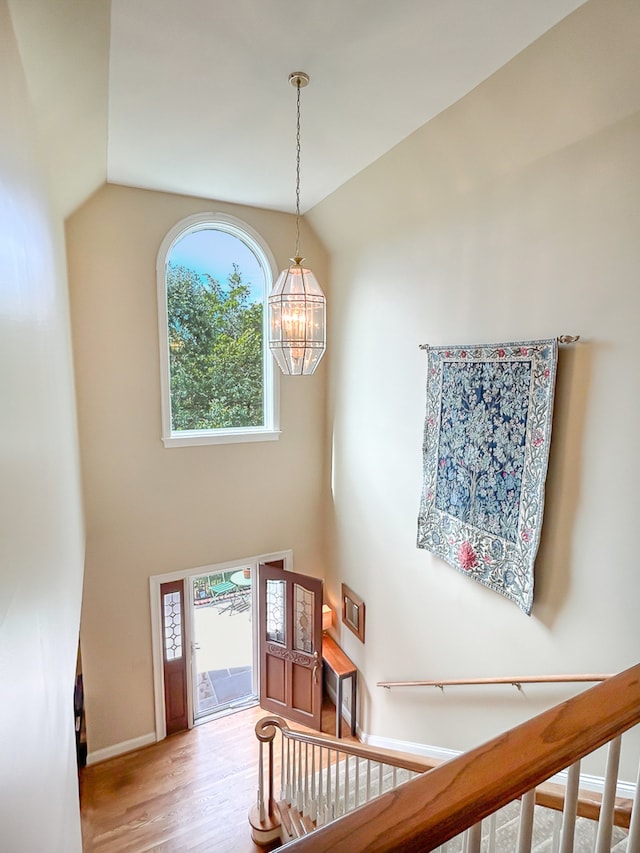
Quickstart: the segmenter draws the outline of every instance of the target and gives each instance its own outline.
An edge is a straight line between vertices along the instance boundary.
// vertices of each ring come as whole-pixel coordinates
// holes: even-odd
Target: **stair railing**
[[[255,841],[268,841],[266,826],[274,837],[275,829],[282,819],[276,800],[290,805],[314,827],[320,827],[342,816],[390,790],[433,768],[437,761],[397,753],[323,735],[294,730],[279,715],[260,718],[255,728],[259,744],[258,787],[256,804],[250,816]]]
[[[441,850],[446,853],[452,840],[464,832],[464,853],[481,853],[484,818],[490,825],[496,818],[490,817],[513,801],[521,798],[517,847],[518,853],[530,851],[537,786],[562,770],[569,769],[564,808],[554,839],[554,850],[569,853],[573,850],[581,758],[609,743],[604,792],[599,809],[595,853],[611,850],[611,835],[615,812],[618,764],[621,734],[640,723],[640,668],[638,664],[480,746],[439,766],[382,795],[290,844],[291,853],[381,853]],[[640,801],[637,784],[626,843],[626,853],[640,853]]]

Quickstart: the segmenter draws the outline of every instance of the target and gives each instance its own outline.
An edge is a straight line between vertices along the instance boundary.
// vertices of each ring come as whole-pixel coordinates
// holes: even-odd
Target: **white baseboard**
[[[332,684],[326,682],[325,685],[327,694],[335,705],[337,702],[337,695],[335,689]],[[351,725],[351,714],[350,710],[346,705],[343,698],[342,716],[349,726]]]
[[[440,761],[445,761],[457,757],[461,752],[429,745],[405,741],[402,740],[370,735],[359,729],[359,737],[362,742],[375,748],[393,750],[421,756],[422,757],[436,759]]]
[[[603,794],[605,781],[603,777],[594,776],[589,774],[580,774],[580,788],[595,793]],[[616,797],[632,799],[635,797],[636,787],[634,783],[617,780]],[[548,781],[560,784],[566,787],[568,774],[565,769],[548,780]]]
[[[463,753],[459,751],[395,739],[370,735],[358,728],[359,739],[364,743],[376,748],[393,750],[445,761],[456,757]],[[604,778],[587,774],[580,774],[580,788],[587,791],[602,794],[604,790]],[[616,796],[624,798],[633,799],[636,791],[635,783],[618,780]],[[565,769],[548,780],[566,787],[567,781],[567,771]],[[335,703],[335,693],[332,699]]]
[[[156,736],[155,731],[147,734],[94,751],[88,752],[87,759],[87,765],[91,765],[152,744],[156,742]]]

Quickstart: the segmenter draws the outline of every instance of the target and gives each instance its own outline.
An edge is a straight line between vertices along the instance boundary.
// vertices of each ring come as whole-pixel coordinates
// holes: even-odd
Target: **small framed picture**
[[[365,606],[363,600],[356,594],[343,582],[341,589],[342,599],[342,621],[364,644],[365,638]]]

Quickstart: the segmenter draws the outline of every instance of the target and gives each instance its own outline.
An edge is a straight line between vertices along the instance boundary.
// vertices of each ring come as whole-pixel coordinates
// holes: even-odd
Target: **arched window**
[[[190,217],[176,225],[165,238],[158,254],[158,299],[161,367],[163,441],[166,446],[244,441],[270,440],[278,437],[276,372],[268,346],[266,304],[276,267],[270,251],[262,239],[244,222],[223,214],[203,214]]]

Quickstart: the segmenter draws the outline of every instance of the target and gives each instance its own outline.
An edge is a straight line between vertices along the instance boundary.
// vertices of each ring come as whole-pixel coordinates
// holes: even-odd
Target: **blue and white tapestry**
[[[534,563],[539,543],[543,516],[545,483],[549,454],[557,357],[557,339],[487,345],[429,347],[426,414],[423,447],[424,461],[423,488],[418,523],[417,545],[437,555],[464,574],[514,601],[528,615],[533,603]]]

